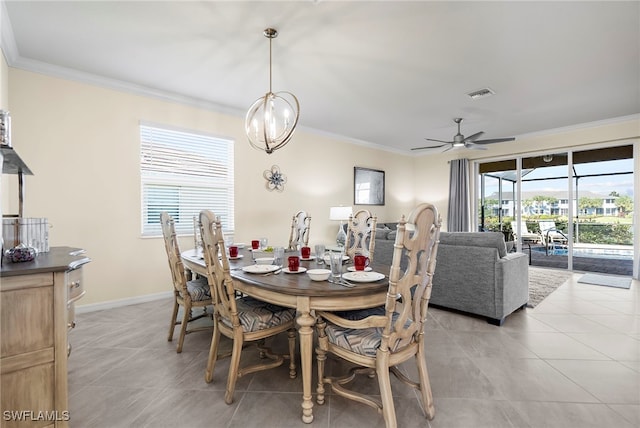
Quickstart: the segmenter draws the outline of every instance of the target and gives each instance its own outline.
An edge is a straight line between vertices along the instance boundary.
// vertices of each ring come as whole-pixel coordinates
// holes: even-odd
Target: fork
[[[345,286],[343,287],[351,288],[355,286],[355,284],[349,282],[343,279],[341,279],[337,281],[335,281],[331,279],[329,279],[328,282],[335,284]]]
[[[260,276],[264,276],[275,275],[279,274],[282,270],[282,268],[280,268],[274,271],[263,274]]]

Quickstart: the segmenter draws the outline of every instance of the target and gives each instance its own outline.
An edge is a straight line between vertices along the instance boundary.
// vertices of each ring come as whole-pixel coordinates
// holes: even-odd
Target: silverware
[[[342,279],[337,281],[335,281],[331,279],[329,279],[328,282],[338,285],[345,286],[343,287],[351,288],[355,286],[355,284],[354,284]]]
[[[357,284],[355,284],[341,277],[340,281],[348,285],[349,286],[353,287]]]
[[[282,270],[282,268],[276,270],[275,271],[266,273],[261,275],[262,276],[276,275],[280,273]]]

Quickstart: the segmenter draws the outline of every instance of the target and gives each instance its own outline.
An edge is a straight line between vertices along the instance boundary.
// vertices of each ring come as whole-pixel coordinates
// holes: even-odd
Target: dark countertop
[[[2,266],[0,272],[0,277],[4,277],[22,275],[27,275],[46,272],[55,272],[64,271],[77,268],[82,265],[91,261],[84,253],[83,249],[71,247],[51,247],[49,252],[39,253],[33,261],[29,262],[12,263],[3,257]]]

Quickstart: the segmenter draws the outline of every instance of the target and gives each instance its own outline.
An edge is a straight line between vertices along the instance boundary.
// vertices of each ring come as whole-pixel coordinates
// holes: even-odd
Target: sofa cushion
[[[375,239],[382,239],[386,240],[388,234],[391,230],[387,228],[376,227],[376,230]]]
[[[440,244],[453,245],[475,246],[484,247],[492,247],[497,249],[500,258],[504,257],[507,253],[507,251],[504,236],[501,232],[441,232],[440,237]]]

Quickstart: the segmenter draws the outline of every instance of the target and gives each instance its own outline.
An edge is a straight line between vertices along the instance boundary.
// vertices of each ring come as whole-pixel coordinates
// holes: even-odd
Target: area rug
[[[526,307],[533,308],[537,305],[561,285],[567,281],[572,274],[568,271],[564,270],[544,269],[529,266],[529,301]]]
[[[620,288],[629,289],[631,285],[631,278],[627,277],[622,277],[605,275],[601,275],[589,273],[582,276],[578,281],[578,283],[582,283],[596,285],[606,286]]]

